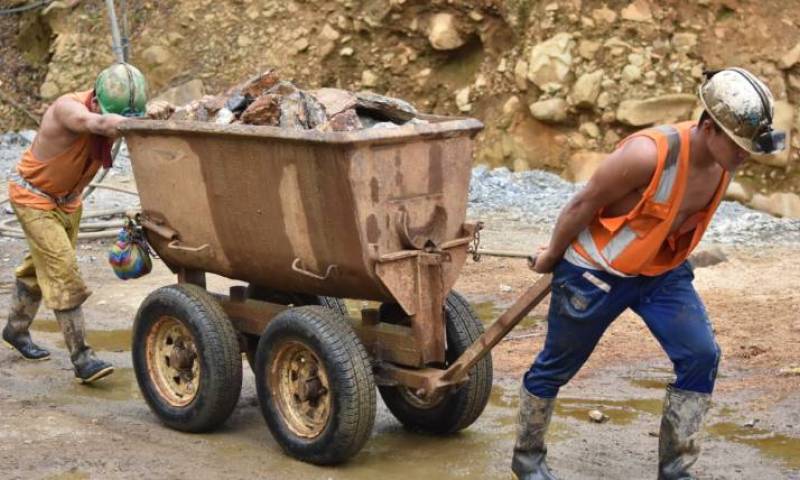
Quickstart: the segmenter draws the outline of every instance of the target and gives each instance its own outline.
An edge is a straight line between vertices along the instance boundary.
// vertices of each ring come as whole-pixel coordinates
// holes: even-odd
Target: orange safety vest
[[[17,204],[41,210],[50,210],[58,208],[68,213],[74,213],[81,205],[81,192],[91,181],[102,164],[102,160],[93,151],[93,142],[97,136],[90,134],[82,134],[64,151],[53,157],[42,160],[35,157],[31,147],[27,148],[10,177],[8,191],[10,200]],[[70,94],[70,97],[85,104],[90,100],[93,91],[86,91]]]
[[[670,232],[682,203],[689,173],[690,143],[690,132],[697,122],[684,122],[672,125],[663,125],[635,133],[621,142],[619,147],[634,137],[650,137],[657,145],[658,161],[655,173],[637,205],[627,214],[615,217],[605,217],[601,209],[589,225],[578,236],[566,251],[564,258],[574,264],[587,268],[600,269],[619,276],[632,276],[637,275],[656,276],[675,268],[684,261],[700,241],[720,202],[731,178],[727,170],[723,175],[713,198],[704,209],[688,217],[677,230]]]

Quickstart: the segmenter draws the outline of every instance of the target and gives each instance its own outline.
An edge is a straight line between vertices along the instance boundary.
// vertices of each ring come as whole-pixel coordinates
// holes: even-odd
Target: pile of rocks
[[[428,123],[419,117],[416,108],[406,101],[365,91],[355,92],[333,88],[324,88],[308,91],[301,90],[289,81],[281,80],[274,70],[267,70],[217,96],[205,96],[182,107],[177,108],[164,101],[153,101],[148,106],[148,118],[193,121],[208,121],[220,124],[237,124],[264,125],[295,129],[315,129],[323,132],[360,130],[366,128],[392,128],[408,123]]]

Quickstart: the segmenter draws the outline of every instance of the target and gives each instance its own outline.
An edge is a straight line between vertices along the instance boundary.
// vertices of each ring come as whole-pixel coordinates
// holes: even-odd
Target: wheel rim
[[[405,401],[416,408],[421,409],[431,409],[439,405],[446,397],[449,393],[449,391],[440,391],[435,394],[428,397],[423,397],[419,396],[411,389],[401,385],[398,390]]]
[[[327,373],[318,356],[306,345],[298,341],[288,341],[277,346],[276,351],[267,380],[272,397],[288,427],[294,434],[304,438],[315,438],[323,432],[331,416],[331,404],[332,400]]]
[[[148,332],[146,352],[148,371],[153,382],[161,397],[174,407],[182,407],[191,403],[196,397],[199,390],[201,368],[194,337],[182,322],[173,317],[163,315]]]

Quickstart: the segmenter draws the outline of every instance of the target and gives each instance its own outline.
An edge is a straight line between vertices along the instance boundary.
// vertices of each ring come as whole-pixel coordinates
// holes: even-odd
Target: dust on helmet
[[[772,125],[774,109],[774,99],[767,86],[748,71],[741,68],[727,68],[722,70],[706,73],[707,79],[699,88],[699,96],[704,108],[711,117],[730,138],[743,149],[753,154],[768,154],[780,151],[785,147],[785,132],[773,130]]]
[[[103,70],[98,76],[95,83],[95,95],[102,113],[112,113],[130,117],[139,117],[145,114],[147,99],[147,85],[143,74],[135,67],[126,63],[117,63]]]

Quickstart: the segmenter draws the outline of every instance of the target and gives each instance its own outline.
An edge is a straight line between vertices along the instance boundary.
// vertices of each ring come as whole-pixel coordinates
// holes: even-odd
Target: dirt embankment
[[[178,86],[167,96],[181,101],[220,90],[266,67],[278,67],[282,76],[304,87],[334,86],[350,89],[369,89],[410,100],[422,111],[477,116],[488,126],[480,138],[476,161],[516,169],[549,168],[580,179],[599,159],[593,152],[608,151],[623,136],[644,124],[692,117],[698,106],[693,96],[703,69],[736,64],[753,70],[768,82],[778,101],[775,121],[792,132],[796,131],[796,108],[800,99],[800,46],[800,12],[777,0],[707,0],[692,2],[637,0],[579,0],[544,2],[525,0],[438,1],[402,0],[277,1],[265,0],[152,2],[131,0],[128,11],[133,62],[144,70],[156,95]],[[0,90],[35,111],[61,93],[89,86],[97,72],[111,61],[109,29],[102,2],[53,2],[49,8],[0,18]],[[796,193],[800,187],[797,166],[799,139],[793,136],[791,153],[760,160],[739,173],[740,197],[768,208],[800,207],[800,198],[752,199],[753,195],[768,192]],[[0,131],[29,126],[31,121],[6,103],[0,101]],[[2,5],[21,4],[22,0],[9,0]]]

